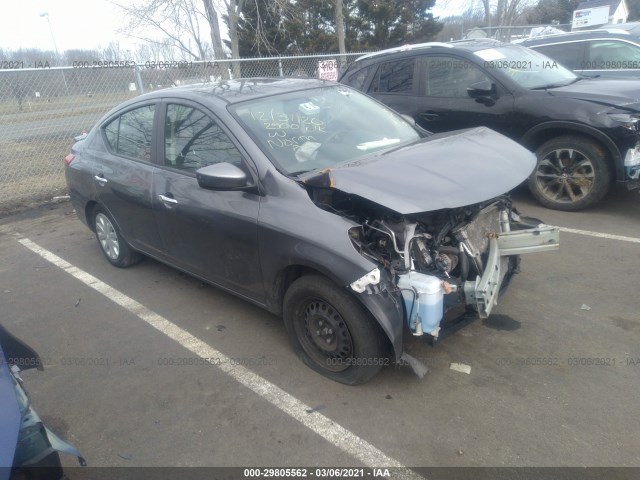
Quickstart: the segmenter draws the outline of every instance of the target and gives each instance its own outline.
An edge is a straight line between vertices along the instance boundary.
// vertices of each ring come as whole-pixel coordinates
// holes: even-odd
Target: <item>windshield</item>
[[[243,102],[233,107],[232,111],[271,161],[287,174],[299,174],[303,172],[330,167],[353,160],[368,154],[417,140],[420,136],[411,125],[396,113],[358,92],[343,86],[330,86],[300,91]]]
[[[558,87],[575,82],[579,78],[569,70],[550,58],[534,50],[515,45],[507,45],[478,51],[473,53],[482,59],[485,68],[491,70],[499,77],[507,77],[522,87],[528,89],[534,89]]]

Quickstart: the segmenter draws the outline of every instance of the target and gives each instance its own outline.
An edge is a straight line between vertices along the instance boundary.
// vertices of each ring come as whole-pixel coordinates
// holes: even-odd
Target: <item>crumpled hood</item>
[[[478,203],[508,192],[526,179],[536,165],[536,158],[530,151],[504,136],[486,127],[481,127],[434,135],[412,144],[369,156],[332,168],[309,173],[299,178],[310,187],[330,187],[364,198],[402,214],[409,214],[463,206]]]
[[[590,79],[586,78],[567,86],[549,89],[548,92],[551,96],[567,97],[613,107],[622,107],[633,112],[640,112],[640,84],[637,80],[617,79],[604,79],[598,78]]]

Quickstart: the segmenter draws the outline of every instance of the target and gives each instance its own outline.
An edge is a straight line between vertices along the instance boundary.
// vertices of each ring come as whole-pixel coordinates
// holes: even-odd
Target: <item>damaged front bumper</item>
[[[489,239],[489,253],[483,274],[472,281],[465,282],[463,286],[465,296],[468,304],[474,304],[480,318],[487,318],[496,304],[502,281],[505,275],[505,263],[502,257],[555,250],[559,249],[559,228],[554,226],[541,225],[536,228],[506,232],[491,235]]]
[[[375,269],[350,284],[350,288],[359,294],[360,300],[382,327],[392,344],[397,360],[404,358],[406,354],[403,349],[402,333],[403,323],[407,323],[414,335],[421,335],[426,332],[433,338],[438,338],[441,322],[446,313],[444,306],[449,295],[462,297],[462,303],[475,309],[480,318],[487,318],[496,304],[501,289],[506,281],[510,266],[508,258],[524,254],[559,250],[559,235],[560,231],[558,227],[541,224],[533,228],[488,234],[488,251],[482,275],[478,275],[475,279],[456,284],[454,280],[442,280],[435,277],[414,272],[405,276],[405,281],[392,278],[385,270]],[[435,279],[442,289],[437,293],[433,288]]]
[[[636,147],[628,150],[624,159],[624,170],[626,183],[629,190],[635,189],[640,187],[640,145],[636,145]]]

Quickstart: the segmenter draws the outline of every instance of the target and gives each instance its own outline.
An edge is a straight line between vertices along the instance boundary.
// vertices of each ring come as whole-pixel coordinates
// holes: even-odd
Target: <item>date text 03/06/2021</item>
[[[247,468],[243,470],[243,474],[244,478],[281,478],[283,477],[300,478],[365,478],[369,477],[390,478],[390,469],[386,468],[329,468],[323,467],[321,468]]]

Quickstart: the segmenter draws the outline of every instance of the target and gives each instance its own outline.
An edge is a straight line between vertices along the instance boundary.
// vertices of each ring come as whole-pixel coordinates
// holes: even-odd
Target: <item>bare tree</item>
[[[154,43],[166,46],[168,39],[172,46],[188,58],[195,60],[204,60],[207,55],[208,47],[207,42],[203,40],[201,24],[202,19],[207,19],[206,15],[197,8],[196,0],[175,0],[171,1],[159,0],[141,0],[131,4],[124,4],[114,3],[126,13],[130,21],[121,31],[132,38],[136,38],[150,44]],[[164,37],[159,39],[153,35],[159,33]]]
[[[213,46],[214,56],[217,59],[222,59],[226,58],[226,55],[222,45],[222,42],[220,33],[219,18],[211,0],[203,0],[205,11],[205,15],[210,28],[211,36],[211,42]]]
[[[231,55],[233,59],[237,59],[240,57],[239,53],[238,30],[239,17],[245,5],[245,0],[217,0],[220,1],[226,12],[229,32],[229,36],[231,48]],[[241,75],[239,62],[233,62],[232,66],[233,72],[233,76],[238,79]]]
[[[512,26],[530,4],[535,3],[535,0],[498,0],[495,14],[492,19],[491,4],[490,0],[480,0],[481,2],[484,13],[486,26],[498,26],[502,27],[507,26]]]
[[[157,42],[146,43],[138,45],[134,55],[135,61],[140,64],[144,64],[147,62],[158,62],[180,60],[175,57],[175,49],[171,40],[165,38],[164,42]]]
[[[471,29],[475,27],[480,27],[486,25],[483,11],[480,9],[470,9],[465,11],[460,15],[452,16],[438,19],[444,23],[443,29],[438,34],[436,38],[437,41],[447,41],[463,39],[466,33]]]
[[[232,57],[234,59],[240,58],[239,47],[239,41],[238,30],[240,17],[247,4],[246,0],[217,0],[221,8],[225,10],[227,19]],[[295,3],[290,0],[257,0],[267,2],[268,6],[279,14],[283,20],[296,14],[297,10]],[[239,62],[233,62],[232,66],[234,77],[238,78],[240,75],[240,66]],[[260,32],[261,26],[257,25],[255,30]]]
[[[127,52],[122,52],[119,42],[115,41],[111,41],[106,47],[102,48],[101,53],[103,57],[103,60],[113,61],[132,60],[126,56]]]

